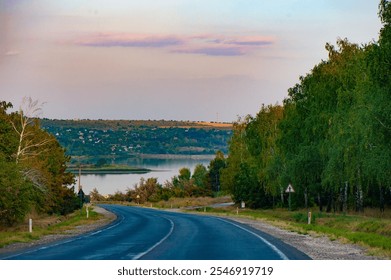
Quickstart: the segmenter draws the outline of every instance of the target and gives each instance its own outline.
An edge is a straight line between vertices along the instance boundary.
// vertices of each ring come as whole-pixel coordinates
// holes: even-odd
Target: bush
[[[15,163],[11,162],[6,162],[0,158],[0,224],[7,226],[12,225],[22,220],[29,211],[31,206],[32,188],[27,182],[23,180],[22,176],[17,167]]]

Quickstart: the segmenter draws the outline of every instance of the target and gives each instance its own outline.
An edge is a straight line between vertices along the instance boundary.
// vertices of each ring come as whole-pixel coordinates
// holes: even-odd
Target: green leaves
[[[321,208],[326,204],[328,210],[347,209],[345,208],[361,209],[364,202],[371,206],[378,205],[382,200],[391,205],[391,196],[383,190],[391,187],[391,49],[390,41],[391,6],[389,1],[381,1],[379,14],[384,25],[380,33],[380,42],[361,46],[351,43],[346,39],[338,39],[336,46],[325,44],[330,57],[316,65],[306,76],[300,78],[300,82],[288,90],[288,96],[284,101],[284,107],[263,105],[256,117],[249,116],[235,125],[229,149],[228,166],[222,173],[222,181],[225,188],[231,190],[235,200],[244,199],[253,202],[273,196],[274,204],[284,204],[284,195],[280,192],[290,181],[295,187],[294,203],[298,206],[310,206],[316,203]],[[249,203],[255,207],[266,204]]]
[[[37,211],[41,211],[47,213],[66,214],[75,210],[79,206],[75,202],[76,196],[73,190],[67,187],[74,182],[72,174],[66,172],[66,164],[69,160],[62,148],[53,136],[40,129],[38,122],[21,111],[8,114],[7,109],[12,107],[9,103],[1,102],[0,107],[0,194],[0,224],[10,225],[22,220],[32,207]],[[29,112],[36,112],[36,101],[29,100]]]
[[[14,162],[8,162],[0,157],[0,225],[11,225],[22,220],[28,212],[33,204],[32,195],[33,190],[31,189],[31,185],[23,179],[19,170],[19,169]]]

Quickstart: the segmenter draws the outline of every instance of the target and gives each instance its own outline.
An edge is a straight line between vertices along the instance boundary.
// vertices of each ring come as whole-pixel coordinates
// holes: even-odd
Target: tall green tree
[[[326,43],[329,58],[314,67],[306,76],[300,77],[299,82],[288,90],[288,96],[284,101],[284,107],[263,106],[255,118],[250,116],[234,125],[234,132],[230,143],[226,169],[221,172],[223,187],[231,191],[234,197],[251,201],[256,208],[261,204],[256,201],[262,201],[262,208],[271,198],[284,206],[284,195],[282,191],[290,182],[294,187],[293,205],[299,207],[308,207],[317,204],[321,210],[334,211],[352,209],[362,211],[364,206],[379,206],[383,211],[386,204],[391,204],[391,84],[390,80],[391,50],[390,44],[391,6],[389,1],[381,0],[379,7],[379,15],[383,25],[378,42],[373,42],[361,46],[351,43],[346,39],[338,39],[336,46]]]
[[[226,192],[230,193],[234,193],[235,183],[235,175],[239,172],[241,164],[250,156],[249,152],[247,148],[246,137],[246,127],[248,123],[251,119],[251,116],[247,116],[245,119],[239,118],[238,121],[233,124],[233,134],[229,142],[229,151],[228,156],[226,160],[226,166],[220,172],[220,177],[221,189]]]
[[[222,170],[226,167],[226,160],[224,154],[220,151],[218,151],[215,156],[215,157],[210,163],[209,168],[208,166],[209,172],[209,183],[213,192],[219,192],[221,189],[221,185],[220,181],[221,171]]]
[[[202,164],[197,164],[194,169],[194,171],[192,177],[193,180],[195,185],[200,188],[206,188],[207,183],[207,179],[208,171],[206,167]]]
[[[66,164],[70,159],[66,156],[64,150],[53,136],[44,131],[40,128],[39,121],[21,109],[17,112],[8,113],[7,109],[12,108],[12,104],[5,102],[0,102],[0,154],[2,177],[0,188],[7,193],[0,205],[1,219],[4,224],[10,224],[20,221],[32,208],[47,213],[66,214],[75,210],[79,206],[75,202],[77,198],[73,190],[67,186],[74,182],[72,174],[66,172]],[[28,98],[28,110],[35,112],[37,103]]]

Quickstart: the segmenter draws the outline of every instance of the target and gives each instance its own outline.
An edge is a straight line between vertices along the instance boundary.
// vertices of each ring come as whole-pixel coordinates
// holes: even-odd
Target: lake
[[[134,159],[134,162],[125,162],[129,165],[151,169],[153,171],[142,174],[139,173],[135,174],[85,174],[81,176],[81,183],[84,193],[89,194],[95,187],[101,195],[113,194],[117,191],[124,192],[129,188],[134,188],[135,184],[138,184],[141,178],[158,178],[159,183],[163,184],[167,181],[171,181],[171,177],[178,175],[180,169],[184,167],[189,168],[193,174],[194,169],[197,164],[202,164],[207,168],[211,160],[207,159],[195,159],[187,158],[185,159]],[[76,185],[75,190],[77,190],[78,182],[78,178],[76,175]]]

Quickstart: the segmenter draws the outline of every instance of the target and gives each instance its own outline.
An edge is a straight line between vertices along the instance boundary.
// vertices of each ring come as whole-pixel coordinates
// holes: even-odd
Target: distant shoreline
[[[80,170],[81,174],[134,174],[143,174],[151,172],[153,170],[146,168],[136,167],[132,167],[124,165],[107,165],[100,167],[90,166],[82,167]],[[67,171],[72,173],[74,174],[78,174],[79,172],[79,167],[73,166],[67,168]]]
[[[124,164],[108,164],[101,166],[97,166],[93,164],[81,164],[81,174],[119,174],[146,174],[155,171],[159,171],[143,167],[132,166]],[[175,160],[200,160],[204,161],[206,160],[210,161],[214,159],[215,155],[210,154],[200,155],[192,155],[170,154],[140,154],[136,157],[140,159]],[[76,175],[79,173],[79,163],[72,163],[67,167],[67,171]]]
[[[139,157],[145,159],[183,159],[202,160],[211,160],[216,156],[213,154],[198,154],[192,155],[174,154],[140,154]]]

